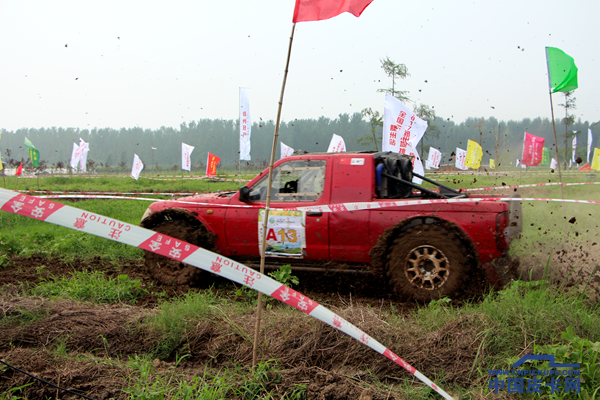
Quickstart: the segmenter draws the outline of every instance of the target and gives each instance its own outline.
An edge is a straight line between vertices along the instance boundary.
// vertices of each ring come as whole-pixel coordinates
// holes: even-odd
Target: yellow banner
[[[600,149],[596,148],[595,147],[594,152],[591,168],[595,170],[600,170]]]
[[[495,161],[494,159],[490,159],[489,168],[491,169],[495,169]]]
[[[482,147],[477,143],[471,140],[468,140],[467,155],[466,154],[465,166],[470,168],[475,169],[479,168],[482,157]]]

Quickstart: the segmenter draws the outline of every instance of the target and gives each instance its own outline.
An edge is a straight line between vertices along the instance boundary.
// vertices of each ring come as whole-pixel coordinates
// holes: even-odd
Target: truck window
[[[326,160],[295,160],[286,162],[274,168],[273,172],[271,196],[271,201],[284,202],[315,201],[321,197],[324,187],[325,170]],[[267,196],[268,175],[267,174],[250,189],[249,197],[250,201],[266,201]]]

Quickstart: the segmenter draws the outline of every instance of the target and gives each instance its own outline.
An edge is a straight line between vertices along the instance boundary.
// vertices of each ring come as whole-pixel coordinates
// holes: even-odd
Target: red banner
[[[206,175],[209,176],[213,176],[216,174],[217,166],[221,159],[218,157],[214,155],[209,152],[208,155],[207,166]]]
[[[364,10],[373,0],[296,0],[296,3],[293,18],[293,23],[300,22],[326,20],[345,12],[349,12],[358,18]]]
[[[523,149],[523,154],[522,158],[521,163],[528,166],[536,166],[541,163],[543,156],[543,151],[544,143],[545,139],[525,132],[525,135]]]

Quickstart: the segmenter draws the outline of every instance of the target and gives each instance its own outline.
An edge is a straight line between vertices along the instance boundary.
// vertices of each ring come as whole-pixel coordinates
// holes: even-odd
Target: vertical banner
[[[206,175],[208,176],[212,176],[216,175],[217,166],[221,159],[218,157],[214,155],[209,152],[208,154],[207,165]]]
[[[577,140],[577,136],[573,136],[572,149],[572,162],[575,163],[576,161],[576,154]]]
[[[16,171],[15,175],[19,176],[22,175],[23,164],[21,162],[20,164]]]
[[[193,151],[195,147],[193,146],[188,145],[182,142],[182,169],[188,171],[192,170],[191,169],[191,154]]]
[[[466,170],[468,169],[465,165],[467,151],[459,148],[457,146],[456,150],[455,165],[455,167],[462,170]]]
[[[596,148],[595,147],[594,152],[591,167],[591,169],[598,170],[600,170],[600,149]]]
[[[133,164],[132,166],[131,177],[137,181],[139,177],[142,170],[143,170],[144,166],[141,160],[137,155],[138,154],[134,154]]]
[[[85,172],[86,171],[87,161],[87,155],[89,151],[89,143],[87,143],[80,138],[80,147],[79,145],[80,151],[80,169]]]
[[[427,161],[426,163],[427,169],[439,169],[439,167],[441,160],[442,152],[432,147],[430,147]]]
[[[545,139],[525,132],[523,148],[523,153],[521,161],[522,164],[528,166],[536,166],[540,164],[542,160],[543,156],[543,148]]]
[[[72,169],[76,171],[80,160],[81,155],[80,148],[77,144],[73,143],[72,156],[71,155],[70,165]]]
[[[469,139],[468,142],[468,146],[466,152],[465,166],[473,169],[477,169],[480,167],[482,156],[482,147],[476,142]]]
[[[412,111],[396,98],[386,93],[385,97],[384,112],[383,140],[382,147],[382,151],[389,151],[404,154],[409,154],[407,147],[410,142],[415,150],[417,145],[423,136],[427,128],[427,122],[416,116]]]
[[[542,160],[540,164],[538,165],[543,166],[549,166],[550,164],[550,160],[549,149],[545,147],[543,147],[542,158]]]
[[[551,159],[550,168],[554,170],[555,169],[557,169],[558,165],[558,163],[556,159],[554,158]]]
[[[239,114],[240,134],[240,160],[244,160],[248,161],[251,160],[250,152],[251,148],[250,140],[251,132],[251,121],[249,105],[250,88],[244,88],[240,87],[239,90],[240,116]]]
[[[342,137],[334,133],[329,145],[327,152],[329,153],[342,152],[346,152],[346,148],[344,140]]]
[[[294,149],[286,145],[282,142],[280,142],[280,159],[291,156],[293,154],[294,150]]]
[[[423,163],[416,149],[428,126],[427,122],[416,116],[412,110],[390,94],[385,93],[383,136],[382,151],[388,151],[415,156],[413,162],[413,171],[423,176],[424,172]],[[413,182],[419,184],[423,182],[420,178],[414,177]]]
[[[35,147],[32,142],[25,137],[24,144],[25,146],[28,150],[33,167],[39,167],[39,158],[40,160],[39,152]]]
[[[495,161],[494,159],[490,159],[489,164],[489,168],[491,169],[495,169]]]
[[[587,154],[587,162],[589,165],[590,161],[590,157],[593,139],[592,131],[591,128],[588,128],[588,135]]]

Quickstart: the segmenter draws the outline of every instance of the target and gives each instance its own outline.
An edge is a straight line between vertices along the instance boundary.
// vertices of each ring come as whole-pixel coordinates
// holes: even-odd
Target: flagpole
[[[277,117],[276,121],[269,168],[266,205],[265,206],[265,214],[263,220],[263,225],[260,268],[260,272],[264,274],[265,260],[266,242],[267,226],[271,195],[272,173],[277,142],[278,138],[282,107],[285,88],[288,72],[294,33],[296,24],[294,23],[291,32],[286,63],[278,107]],[[256,366],[257,362],[257,354],[262,312],[262,293],[258,292],[257,313],[253,349],[253,356],[252,367]]]
[[[565,200],[562,178],[560,160],[559,156],[557,136],[556,132],[554,115],[552,97],[551,87],[549,91],[551,109],[552,123],[554,136],[555,140],[555,146],[558,168],[560,186],[561,194],[561,199]],[[566,218],[565,203],[563,200],[562,204],[563,218],[564,226],[564,230],[563,232],[565,236],[565,241],[567,238],[567,231]],[[549,80],[550,78],[550,70],[548,69]]]

